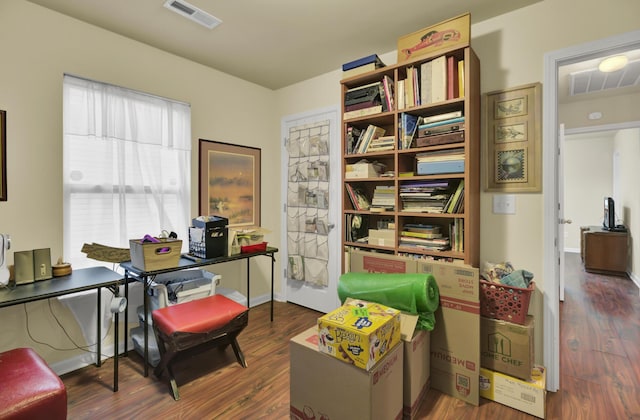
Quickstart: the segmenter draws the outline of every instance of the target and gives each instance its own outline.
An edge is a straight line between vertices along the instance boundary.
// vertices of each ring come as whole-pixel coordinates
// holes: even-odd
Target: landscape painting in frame
[[[199,148],[199,201],[200,215],[208,216],[213,215],[227,218],[229,222],[229,227],[260,227],[260,193],[261,149],[200,139]]]

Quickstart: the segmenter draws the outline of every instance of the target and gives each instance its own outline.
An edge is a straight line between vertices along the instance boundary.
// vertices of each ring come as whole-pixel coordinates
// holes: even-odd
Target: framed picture
[[[261,212],[261,149],[207,140],[199,139],[199,214],[221,216],[229,219],[229,227],[259,227],[261,222],[260,218]]]
[[[484,95],[485,131],[485,154],[486,158],[485,191],[506,192],[541,192],[542,173],[541,124],[542,117],[541,110],[541,83],[535,83],[504,90],[491,92]]]
[[[7,173],[6,142],[6,111],[0,110],[0,176],[0,201],[7,201]]]

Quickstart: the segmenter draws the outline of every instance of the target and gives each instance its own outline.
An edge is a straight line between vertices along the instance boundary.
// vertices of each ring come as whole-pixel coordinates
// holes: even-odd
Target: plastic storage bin
[[[480,279],[480,292],[481,312],[482,316],[506,321],[524,325],[526,320],[532,292],[535,290],[535,282],[531,281],[528,288],[520,288],[487,281]]]

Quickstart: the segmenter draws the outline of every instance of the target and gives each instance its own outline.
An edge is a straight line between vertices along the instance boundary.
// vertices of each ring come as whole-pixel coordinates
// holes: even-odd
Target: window
[[[65,75],[64,80],[63,164],[64,256],[75,267],[95,265],[95,261],[87,259],[81,250],[84,243],[96,243],[116,247],[129,248],[129,239],[140,238],[148,233],[157,237],[163,230],[176,232],[186,248],[187,229],[190,221],[191,136],[190,127],[190,105],[183,103],[103,83]]]

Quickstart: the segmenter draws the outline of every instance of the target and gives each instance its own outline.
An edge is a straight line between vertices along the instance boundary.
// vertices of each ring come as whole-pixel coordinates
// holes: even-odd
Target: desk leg
[[[128,357],[128,304],[129,300],[128,283],[128,276],[125,270],[124,280],[124,284],[125,298],[127,300],[127,304],[125,308],[124,317],[124,357]]]
[[[119,312],[115,312],[114,341],[114,371],[113,388],[113,392],[118,392],[118,365],[119,343]],[[117,298],[119,295],[118,290],[120,286],[116,285],[114,293],[114,297]]]
[[[271,322],[273,322],[274,314],[273,316],[274,298],[274,271],[275,257],[272,253],[271,258],[271,291],[270,314],[270,318]]]
[[[97,310],[96,314],[97,322],[97,339],[96,360],[96,366],[99,367],[101,366],[101,288],[97,288]]]
[[[246,259],[247,263],[247,307],[250,308],[250,258],[248,258]]]
[[[144,377],[148,377],[148,322],[147,318],[148,308],[149,303],[148,300],[148,278],[143,276],[143,291],[144,313],[143,317],[144,321],[144,373]]]

